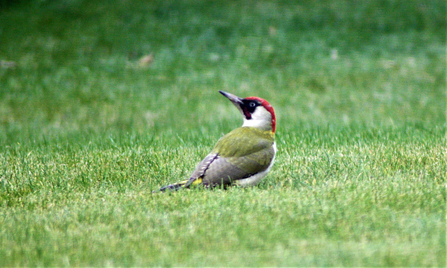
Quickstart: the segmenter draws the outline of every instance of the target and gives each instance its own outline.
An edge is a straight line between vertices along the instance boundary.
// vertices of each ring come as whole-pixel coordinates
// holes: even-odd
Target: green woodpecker
[[[241,113],[244,119],[242,127],[235,129],[221,138],[217,143],[214,148],[198,165],[188,180],[162,187],[159,191],[172,190],[176,190],[201,185],[205,187],[225,187],[233,184],[241,186],[252,186],[257,184],[261,179],[267,175],[274,162],[276,150],[275,139],[276,118],[273,107],[265,100],[258,97],[248,97],[243,99],[229,93],[222,91],[218,91],[223,95],[229,99],[238,109]]]

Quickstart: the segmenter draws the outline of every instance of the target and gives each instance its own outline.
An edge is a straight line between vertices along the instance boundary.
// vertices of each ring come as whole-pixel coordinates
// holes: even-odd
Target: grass
[[[66,1],[43,1],[2,4],[0,14],[0,204],[0,266],[446,266],[446,253],[446,137],[445,2],[393,1],[313,1],[297,4],[286,1],[115,1],[106,2]],[[277,135],[278,153],[273,169],[258,187],[247,189],[209,190],[190,190],[164,194],[152,194],[153,189],[189,176],[199,160],[208,153],[219,137],[242,123],[236,109],[216,91],[225,90],[241,96],[256,95],[267,99],[274,106],[279,118]],[[150,53],[154,60],[145,64],[139,60]]]

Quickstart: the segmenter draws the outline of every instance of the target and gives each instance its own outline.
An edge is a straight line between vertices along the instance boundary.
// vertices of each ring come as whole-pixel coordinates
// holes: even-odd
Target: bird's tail
[[[185,186],[188,182],[188,180],[184,180],[186,181],[183,181],[176,183],[161,187],[159,190],[159,191],[163,192],[167,190],[174,191],[176,191],[182,188],[185,188]],[[156,192],[155,190],[154,192]]]
[[[172,184],[162,187],[158,190],[159,191],[162,192],[167,191],[165,190],[176,191],[183,188],[188,188],[191,186],[196,186],[201,185],[202,181],[202,178],[198,178],[196,179],[192,179],[186,180],[176,183]],[[154,193],[157,192],[157,191],[153,191]]]

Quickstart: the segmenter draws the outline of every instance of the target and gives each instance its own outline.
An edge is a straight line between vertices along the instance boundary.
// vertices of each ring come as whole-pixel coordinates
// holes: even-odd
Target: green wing
[[[229,133],[220,139],[211,153],[218,153],[222,157],[241,157],[246,156],[262,151],[262,150],[271,148],[271,147],[274,142],[274,134],[269,131],[265,131],[254,128],[248,127],[242,127],[234,130]]]
[[[228,185],[235,181],[246,178],[263,171],[268,168],[275,155],[275,150],[273,146],[274,140],[274,135],[272,132],[259,130],[255,128],[246,127],[242,127],[232,131],[220,139],[211,153],[206,156],[198,165],[192,174],[189,180],[164,187],[160,190],[171,189],[175,190],[184,187],[188,188],[193,185],[198,185],[202,184],[208,187],[212,187],[218,185]]]
[[[235,181],[249,177],[268,168],[275,155],[275,151],[273,147],[274,139],[274,134],[271,132],[259,130],[255,128],[243,127],[234,130],[220,139],[212,151],[198,166],[190,179],[201,178],[204,185],[224,185],[229,184]]]

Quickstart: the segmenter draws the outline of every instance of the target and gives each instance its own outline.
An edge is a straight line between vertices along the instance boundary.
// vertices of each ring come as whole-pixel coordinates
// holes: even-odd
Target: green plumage
[[[199,163],[189,180],[163,187],[159,190],[163,191],[167,189],[175,190],[186,187],[187,188],[193,185],[203,185],[207,187],[212,186],[221,185],[225,186],[268,169],[274,158],[275,152],[274,145],[274,132],[262,130],[252,127],[240,127],[223,136],[217,143],[213,150]]]
[[[251,127],[241,127],[234,130],[227,134],[218,141],[216,145],[212,151],[212,153],[218,153],[222,157],[240,157],[245,156],[267,149],[271,148],[274,141],[274,134],[270,131],[266,131]]]
[[[243,171],[247,174],[255,174],[267,168],[272,160],[275,153],[272,146],[274,142],[274,134],[270,131],[266,131],[251,127],[241,127],[232,131],[220,139],[210,154],[216,153],[233,166]]]

